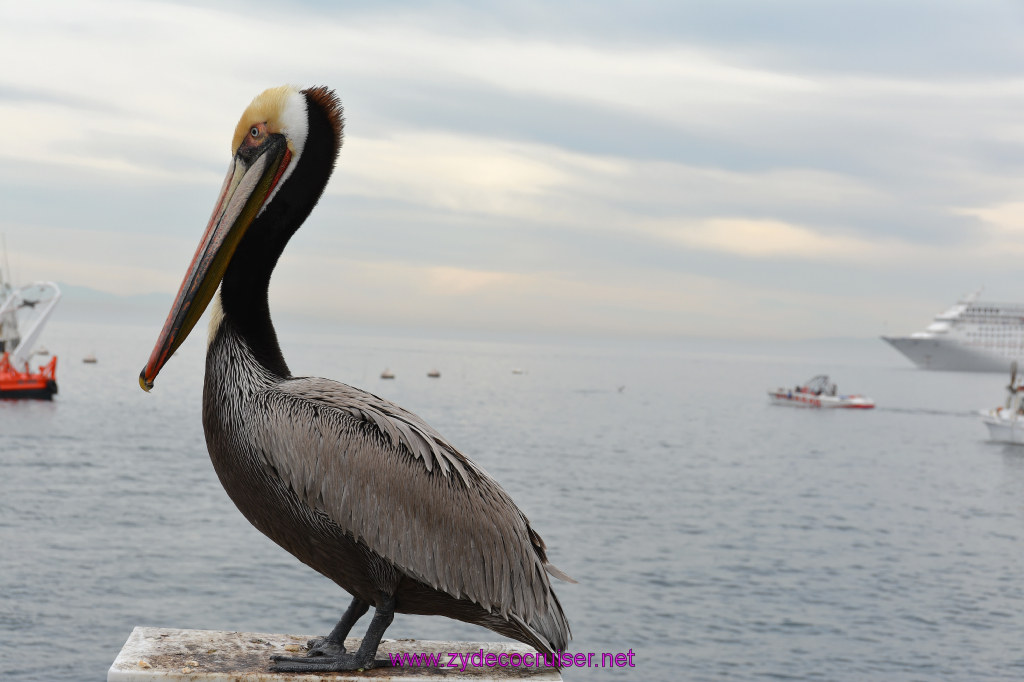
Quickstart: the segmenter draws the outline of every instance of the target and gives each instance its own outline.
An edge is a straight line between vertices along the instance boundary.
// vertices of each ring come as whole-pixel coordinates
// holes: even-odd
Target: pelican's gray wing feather
[[[561,610],[550,588],[544,544],[506,492],[486,472],[469,460],[419,417],[383,399],[338,382],[317,378],[292,378],[264,391],[257,400],[274,404],[264,413],[280,417],[257,436],[261,449],[291,488],[311,507],[321,511],[358,540],[418,580],[458,598],[469,599],[507,619],[512,614],[530,623],[548,622],[557,629],[569,630]]]

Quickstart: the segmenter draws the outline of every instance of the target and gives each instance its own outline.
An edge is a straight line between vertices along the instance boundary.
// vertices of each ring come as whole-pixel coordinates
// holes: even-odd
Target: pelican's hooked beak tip
[[[141,388],[146,392],[150,392],[154,385],[153,380],[147,380],[145,374],[145,369],[139,374],[139,383]]]

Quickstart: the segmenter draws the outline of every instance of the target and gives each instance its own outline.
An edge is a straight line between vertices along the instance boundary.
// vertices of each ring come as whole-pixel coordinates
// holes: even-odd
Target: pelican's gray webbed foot
[[[275,655],[271,657],[274,664],[273,671],[278,672],[339,672],[389,666],[391,661],[383,660],[374,660],[372,654],[367,660],[357,652],[352,654],[344,653],[333,655],[312,655],[305,657],[292,657]]]
[[[345,640],[356,621],[366,613],[369,607],[368,603],[358,598],[354,598],[338,623],[329,635],[308,640],[307,645],[307,657],[327,656],[334,657],[346,653]]]
[[[339,642],[333,641],[328,636],[312,638],[307,641],[307,657],[336,656],[346,653],[346,649],[344,645],[344,641]]]
[[[358,650],[353,653],[346,653],[344,647],[344,639],[354,622],[368,610],[368,603],[355,599],[330,635],[310,641],[310,648],[305,657],[295,657],[276,655],[270,656],[275,665],[273,670],[279,672],[338,672],[389,666],[390,662],[386,660],[375,660],[375,655],[384,632],[391,623],[394,615],[394,595],[386,595],[376,607],[374,615]]]

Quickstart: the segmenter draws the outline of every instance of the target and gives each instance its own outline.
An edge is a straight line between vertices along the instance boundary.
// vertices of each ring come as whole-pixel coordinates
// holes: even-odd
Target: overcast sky
[[[0,227],[17,280],[51,279],[122,294],[176,291],[211,210],[229,161],[233,128],[248,102],[263,89],[285,83],[332,86],[346,106],[346,138],[337,170],[318,208],[287,249],[271,284],[273,309],[352,322],[477,329],[728,337],[871,336],[917,330],[961,295],[985,285],[985,299],[1024,300],[1024,4],[981,0],[784,1],[486,2],[269,3],[109,2],[0,2]]]

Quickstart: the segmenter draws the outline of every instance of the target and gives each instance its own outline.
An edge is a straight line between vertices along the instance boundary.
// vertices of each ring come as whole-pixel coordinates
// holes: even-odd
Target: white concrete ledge
[[[136,627],[131,634],[108,672],[107,682],[170,682],[175,680],[202,682],[278,682],[302,680],[300,682],[376,680],[415,680],[419,682],[466,680],[481,682],[492,680],[529,680],[533,682],[551,682],[563,679],[556,668],[506,665],[478,666],[470,662],[475,653],[478,661],[486,662],[487,654],[493,654],[491,661],[508,659],[509,654],[529,655],[532,661],[535,652],[531,647],[516,643],[492,643],[382,639],[376,658],[388,660],[390,654],[442,654],[439,665],[384,667],[360,672],[315,674],[274,672],[270,663],[271,654],[302,656],[309,636]],[[350,652],[358,649],[359,639],[346,640],[346,647]],[[452,660],[451,653],[465,655]]]

